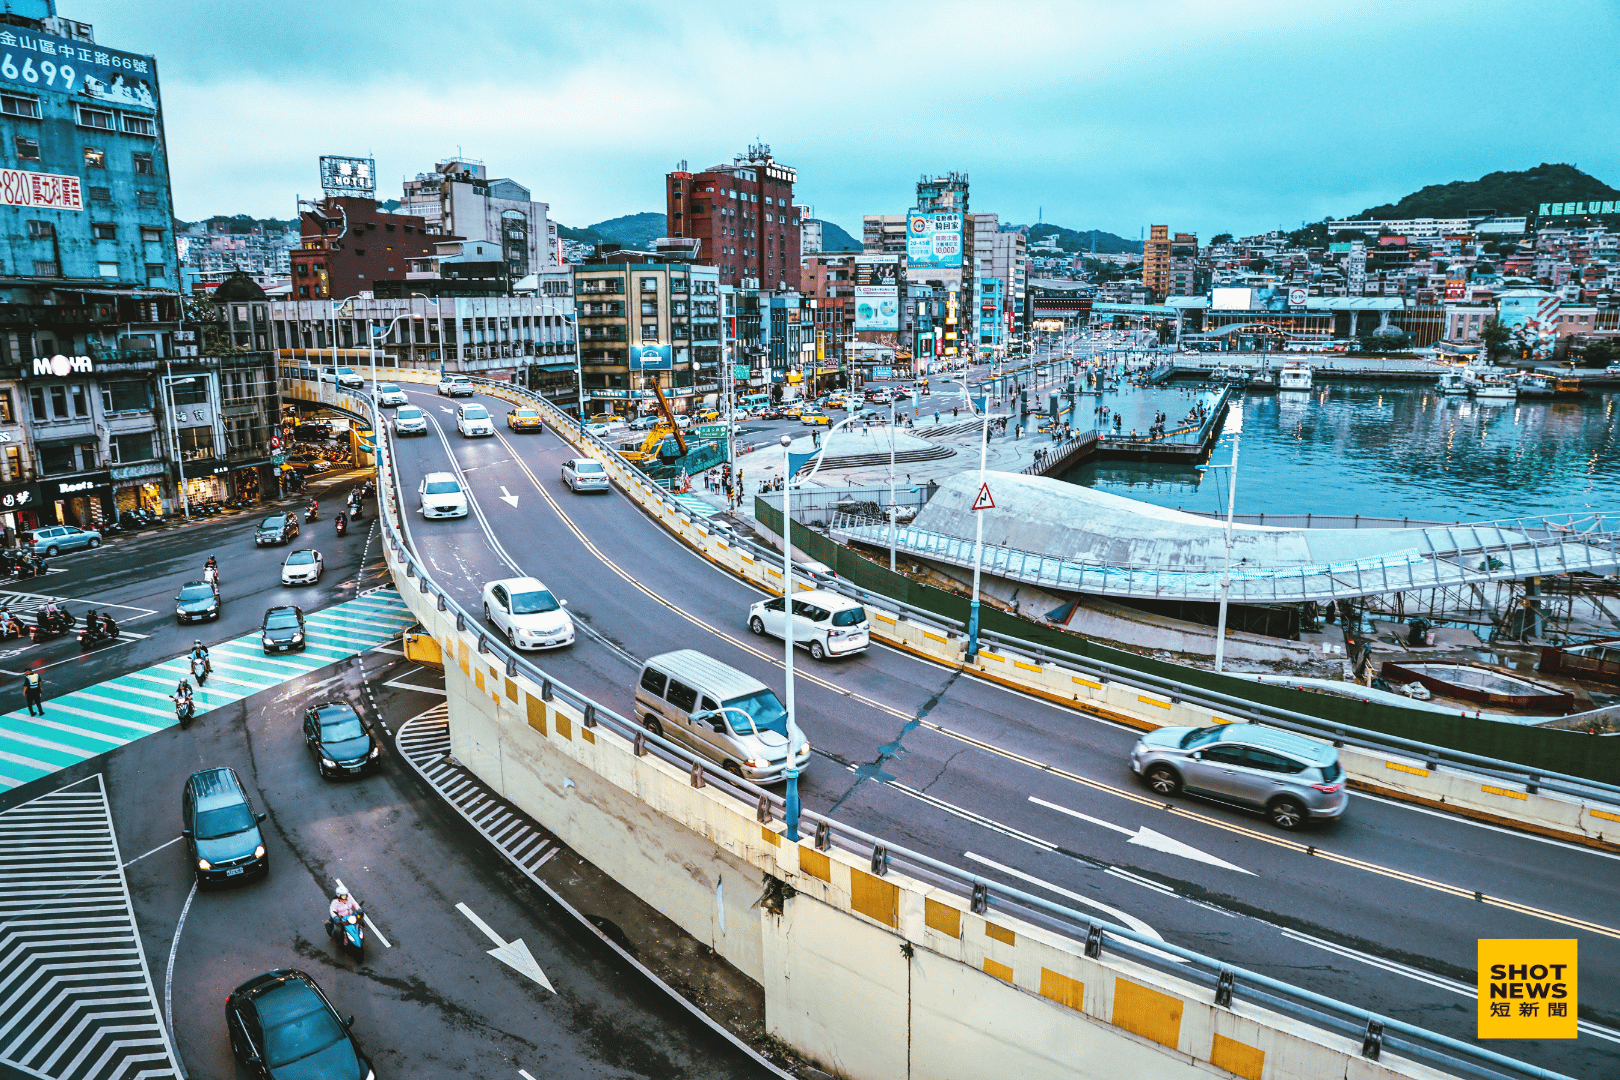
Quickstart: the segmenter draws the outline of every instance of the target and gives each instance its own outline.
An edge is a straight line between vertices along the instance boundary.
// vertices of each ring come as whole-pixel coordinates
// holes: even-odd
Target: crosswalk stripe
[[[189,661],[180,656],[44,702],[50,720],[29,717],[24,710],[0,713],[0,791],[5,791],[175,724],[170,698],[179,682],[191,683]],[[206,686],[194,688],[198,716],[360,653],[394,638],[415,621],[391,585],[306,617],[308,651],[265,656],[259,631],[210,647],[213,669]]]

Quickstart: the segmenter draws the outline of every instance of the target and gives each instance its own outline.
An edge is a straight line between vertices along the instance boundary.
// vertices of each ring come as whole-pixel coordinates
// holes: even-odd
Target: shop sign
[[[108,490],[112,487],[112,477],[110,473],[99,473],[81,477],[47,482],[43,486],[45,497],[49,499],[78,496],[85,496]]]
[[[39,504],[40,500],[37,485],[31,484],[15,485],[0,487],[0,511],[10,511]]]
[[[63,378],[74,373],[90,373],[94,371],[92,358],[88,356],[78,356],[70,357],[58,354],[48,358],[34,358],[33,363],[33,374]]]
[[[214,476],[222,476],[232,471],[232,466],[228,465],[217,465],[207,470],[205,475]]]
[[[114,481],[124,481],[136,479],[143,477],[161,475],[165,469],[165,465],[161,462],[151,462],[143,464],[113,467],[109,472]]]

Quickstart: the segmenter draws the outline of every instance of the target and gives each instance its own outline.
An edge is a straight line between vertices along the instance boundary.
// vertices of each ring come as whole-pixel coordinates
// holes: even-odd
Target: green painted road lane
[[[0,715],[0,790],[7,790],[176,724],[171,696],[181,682],[190,680],[187,658],[177,658],[45,701],[46,717],[30,717],[24,708]],[[265,656],[257,632],[209,648],[213,670],[205,687],[193,687],[198,716],[372,648],[395,637],[415,621],[396,590],[389,586],[306,616],[306,650]]]

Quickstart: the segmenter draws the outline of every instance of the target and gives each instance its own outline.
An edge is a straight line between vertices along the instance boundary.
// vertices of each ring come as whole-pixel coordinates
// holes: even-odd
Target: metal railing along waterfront
[[[1067,936],[1094,958],[1106,951],[1206,989],[1219,1005],[1244,1000],[1362,1044],[1364,1056],[1375,1059],[1386,1051],[1453,1074],[1489,1080],[1564,1080],[1568,1077],[1432,1031],[1330,998],[1104,920],[949,864],[806,809],[801,825],[819,851],[837,848],[867,863],[880,877],[895,869],[962,898],[973,912],[1003,911]],[[644,753],[654,754],[738,802],[738,813],[754,813],[763,823],[782,819],[786,807],[780,795],[729,773],[546,673],[537,663],[511,649],[435,582],[415,552],[404,519],[405,497],[392,461],[392,435],[376,416],[376,429],[385,434],[378,441],[379,488],[393,493],[392,506],[379,498],[379,521],[393,562],[404,567],[399,587],[427,597],[463,631],[476,632],[478,653],[501,661],[509,675],[523,674],[540,686],[542,699],[564,701],[584,715],[584,725],[609,730]],[[475,380],[532,400],[556,427],[566,428],[571,438],[626,468],[646,494],[666,504],[671,513],[684,513],[656,484],[540,396],[503,383]],[[741,543],[765,556],[765,550],[740,539]],[[938,624],[939,617],[907,609]],[[885,599],[886,608],[906,607]]]
[[[1311,601],[1326,602],[1363,596],[1576,572],[1612,572],[1620,563],[1620,517],[1590,515],[1587,528],[1560,525],[1554,518],[1511,528],[1505,525],[1441,526],[1413,530],[1413,547],[1343,562],[1275,567],[1235,566],[1231,569],[1231,602],[1272,604]],[[1074,562],[1057,556],[986,543],[982,557],[983,572],[1047,588],[1107,596],[1218,601],[1223,590],[1221,570],[1192,571],[1171,567]],[[973,566],[975,541],[910,526],[899,526],[891,538],[889,524],[846,516],[833,522],[833,530],[862,543],[887,548],[965,568]]]

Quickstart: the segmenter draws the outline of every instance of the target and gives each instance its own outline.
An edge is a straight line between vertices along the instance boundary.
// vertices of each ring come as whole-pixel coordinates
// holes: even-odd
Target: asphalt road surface
[[[1573,1042],[1491,1043],[1488,1048],[1575,1076],[1598,1076],[1620,1071],[1620,857],[1357,795],[1343,821],[1298,835],[1279,834],[1257,816],[1187,798],[1166,806],[1133,779],[1127,761],[1135,731],[1020,695],[879,646],[862,655],[821,665],[801,656],[797,692],[801,723],[819,754],[800,786],[807,806],[914,849],[1131,925],[1279,979],[1460,1038],[1474,1038],[1476,939],[1574,937],[1580,939],[1582,1038]],[[574,496],[558,480],[559,463],[574,452],[552,432],[513,434],[503,426],[507,403],[479,396],[497,420],[497,437],[472,440],[455,433],[452,404],[430,392],[407,390],[436,423],[428,437],[395,442],[414,543],[436,577],[469,611],[478,611],[485,581],[532,573],[565,599],[582,632],[576,646],[537,658],[549,674],[627,714],[636,668],[650,655],[691,646],[779,686],[782,643],[748,634],[745,609],[763,595],[687,550],[618,492]],[[468,519],[428,522],[416,515],[415,485],[423,472],[460,469],[478,508]]]

